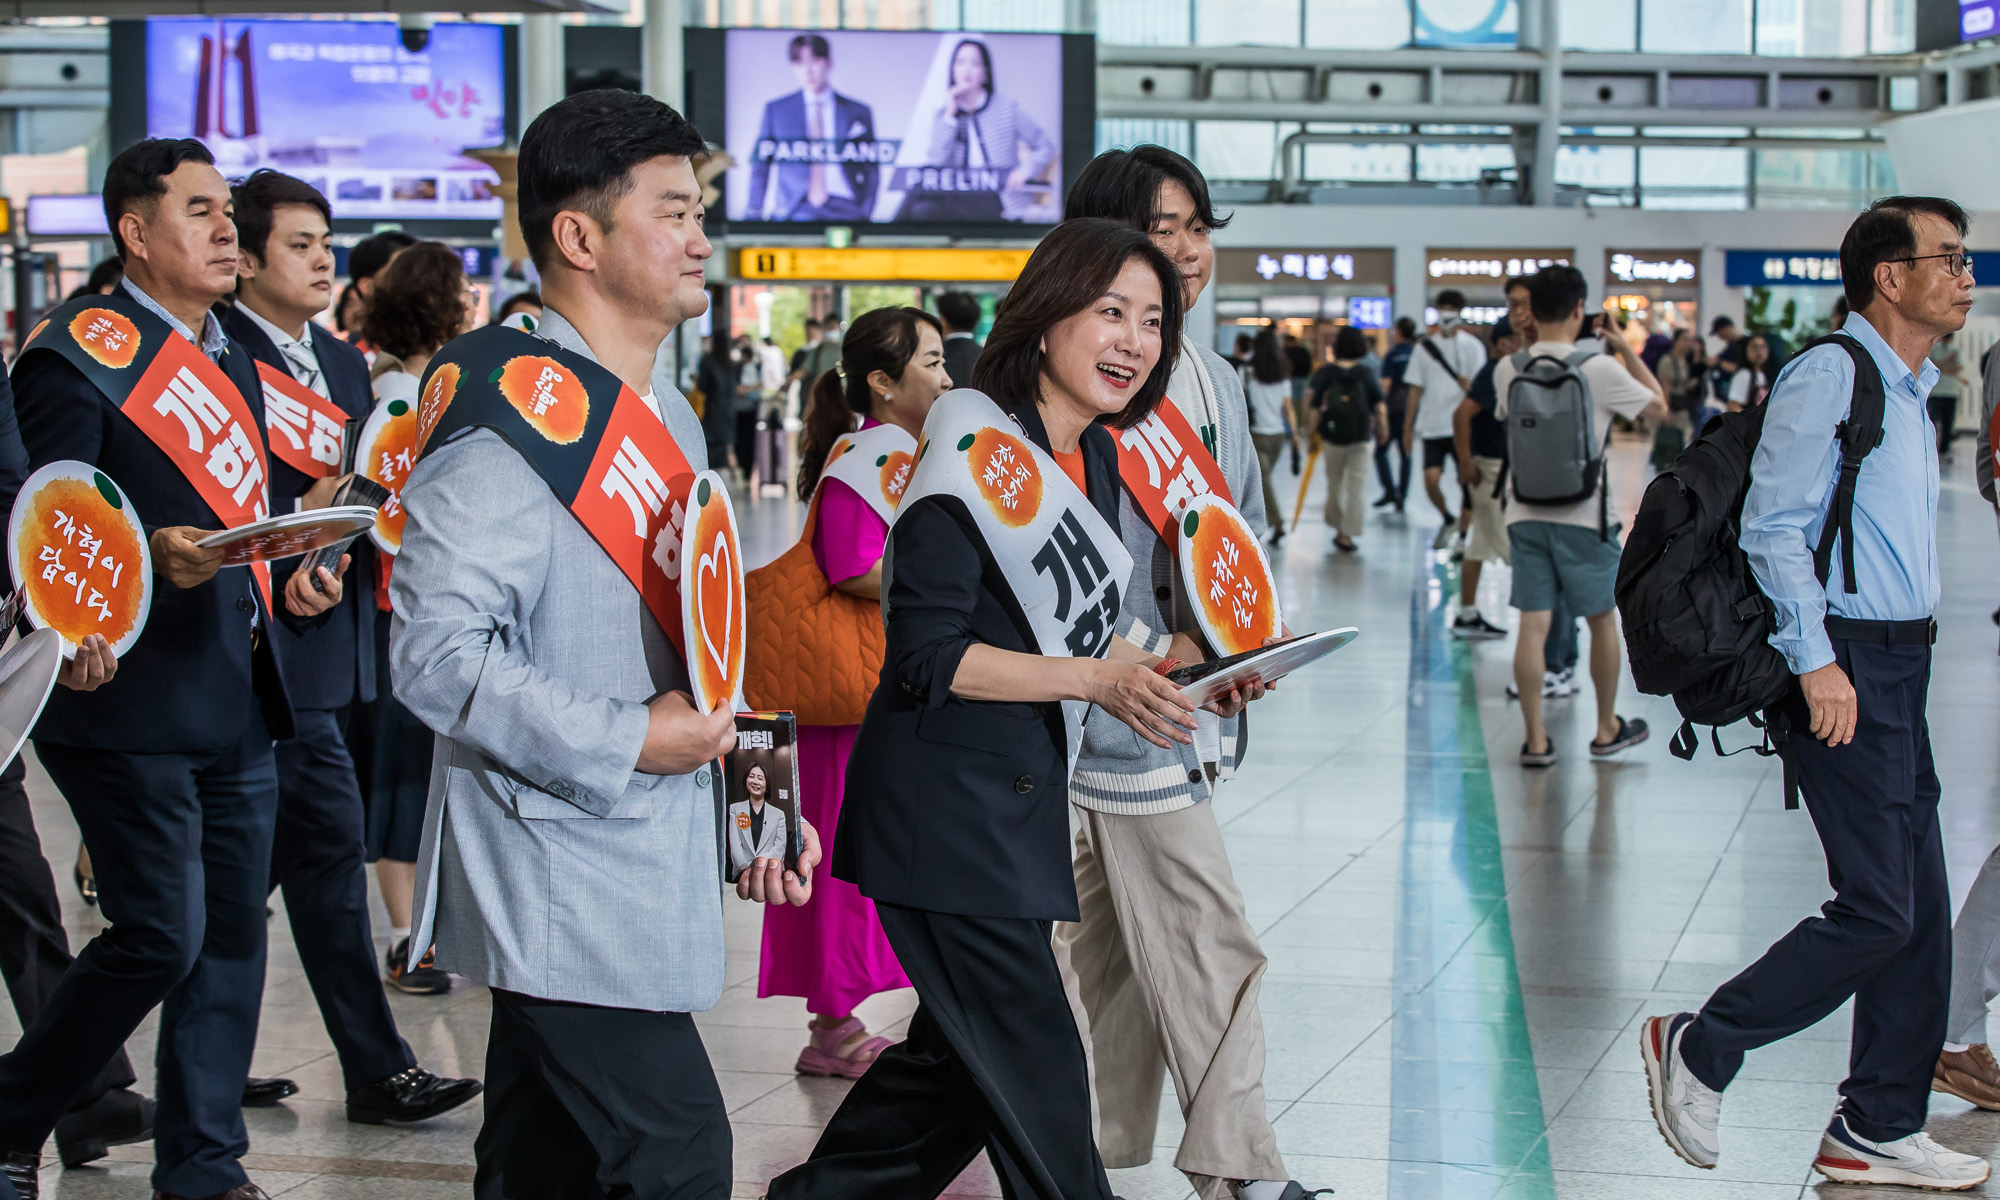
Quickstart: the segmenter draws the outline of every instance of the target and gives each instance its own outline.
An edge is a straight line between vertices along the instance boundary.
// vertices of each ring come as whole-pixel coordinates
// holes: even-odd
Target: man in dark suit
[[[137,380],[85,373],[56,322],[16,360],[12,381],[30,466],[70,458],[96,465],[119,484],[145,522],[156,583],[146,632],[121,660],[116,677],[92,693],[57,691],[34,730],[38,757],[68,801],[92,853],[108,928],[83,949],[37,1020],[0,1062],[0,1155],[12,1163],[35,1153],[59,1117],[156,1004],[161,1005],[153,1183],[160,1197],[262,1198],[238,1162],[248,1145],[239,1106],[255,1040],[265,966],[265,899],[278,792],[271,740],[293,735],[292,711],[272,627],[318,620],[342,595],[338,575],[289,581],[282,600],[267,599],[255,569],[222,568],[223,551],[196,546],[205,535],[267,505],[262,393],[250,356],[231,343],[209,308],[235,288],[237,249],[227,186],[201,142],[148,138],[121,152],[108,166],[103,197],[113,242],[127,269],[120,293],[103,299],[134,334],[131,353],[172,354],[184,364],[150,407],[165,412],[192,402],[216,420],[211,441],[189,417],[190,446],[175,421],[158,439],[122,408]]]
[[[445,1079],[422,1069],[399,1034],[375,969],[367,900],[363,803],[344,733],[353,704],[376,698],[372,555],[362,551],[341,599],[323,624],[277,634],[294,710],[296,737],[275,744],[279,799],[270,881],[283,889],[295,945],[342,1065],[349,1120],[372,1124],[423,1120],[456,1107],[480,1092],[477,1079]],[[257,361],[263,379],[274,510],[326,508],[344,479],[337,464],[312,457],[321,430],[336,420],[365,420],[372,404],[368,364],[360,351],[312,324],[332,296],[333,262],[329,206],[322,195],[301,179],[262,169],[232,189],[239,250],[237,301],[222,318],[224,330]],[[255,1097],[274,1101],[297,1090],[288,1080],[261,1080]],[[287,379],[311,394],[285,393]]]
[[[983,350],[975,335],[982,314],[978,300],[971,294],[960,291],[949,291],[938,295],[936,302],[937,312],[945,331],[943,346],[944,366],[954,388],[970,388],[973,368]]]
[[[874,149],[875,139],[871,106],[834,91],[830,85],[831,53],[827,40],[819,34],[800,34],[790,41],[788,55],[801,89],[771,101],[765,107],[753,155],[747,220],[864,222],[871,221],[880,168],[872,161],[856,161],[850,156]],[[771,167],[777,167],[773,184]]]
[[[73,962],[53,875],[43,855],[25,786],[25,759],[17,754],[0,772],[0,968],[22,1027],[32,1025],[49,1003],[61,977]],[[54,1127],[60,1158],[69,1167],[103,1158],[110,1146],[151,1139],[153,1103],[131,1089],[137,1079],[129,1058],[121,1047],[108,1059]],[[0,375],[0,515],[9,514],[28,474],[28,455],[20,437],[11,387]],[[101,677],[116,667],[107,647],[92,646],[72,660],[60,682],[79,687],[93,668]]]

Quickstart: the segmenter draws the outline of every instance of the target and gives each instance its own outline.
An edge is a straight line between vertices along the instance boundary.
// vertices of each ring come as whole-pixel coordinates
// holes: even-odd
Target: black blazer
[[[274,640],[284,661],[292,702],[296,708],[332,710],[376,699],[374,550],[364,535],[350,550],[355,562],[345,578],[343,600],[319,623],[289,630]],[[374,404],[367,360],[361,352],[330,332],[315,330],[312,345],[334,403],[350,418],[365,421]],[[236,305],[230,305],[222,319],[224,330],[254,358],[290,375],[289,364],[265,331]],[[273,454],[270,458],[272,513],[291,512],[295,500],[317,482]],[[274,588],[281,589],[302,558],[274,565]]]
[[[969,336],[950,335],[943,340],[943,364],[954,388],[972,388],[972,372],[983,350],[981,343]]]
[[[1071,864],[1066,745],[1059,703],[977,702],[950,695],[949,686],[967,649],[975,643],[1029,653],[1034,643],[1029,626],[960,499],[926,496],[899,514],[891,532],[886,658],[850,758],[831,871],[877,902],[958,915],[1077,921],[1079,916]],[[1108,430],[1093,424],[1082,439],[1089,499],[1116,529],[1118,489],[1116,446]],[[1033,408],[1018,414],[1026,434],[1046,450],[1049,440]]]
[[[251,616],[263,608],[248,568],[225,568],[197,588],[178,589],[156,574],[148,624],[110,682],[88,694],[57,686],[32,734],[35,740],[76,747],[135,753],[182,753],[223,748],[238,742],[261,707],[272,738],[293,736],[292,712],[282,667],[267,635],[253,654]],[[11,377],[21,433],[32,469],[63,458],[81,460],[101,468],[128,494],[147,533],[166,526],[224,527],[223,523],[169,459],[73,365],[56,351],[31,347],[14,364]],[[218,363],[244,396],[261,437],[263,417],[261,387],[249,355],[233,342]],[[275,599],[284,625],[296,625],[281,599]],[[271,613],[260,614],[265,631],[273,630]]]

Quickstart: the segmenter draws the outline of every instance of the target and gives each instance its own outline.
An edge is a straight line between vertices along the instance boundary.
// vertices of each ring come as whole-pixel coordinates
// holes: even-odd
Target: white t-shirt
[[[1422,388],[1415,425],[1415,436],[1420,439],[1450,438],[1454,435],[1453,416],[1465,396],[1457,377],[1470,381],[1485,364],[1487,357],[1485,346],[1476,336],[1461,328],[1451,334],[1427,339],[1436,345],[1451,369],[1440,363],[1420,340],[1411,353],[1404,377],[1406,385]]]
[[[1249,409],[1249,428],[1251,433],[1262,435],[1283,435],[1286,431],[1284,411],[1291,394],[1288,382],[1262,383],[1246,370],[1244,379]]]
[[[1613,354],[1597,354],[1579,367],[1591,390],[1594,437],[1601,448],[1610,434],[1613,413],[1634,419],[1656,399],[1652,391],[1635,379]],[[1506,510],[1508,524],[1532,520],[1598,528],[1600,512],[1597,494],[1569,506],[1526,505],[1512,496]],[[1508,389],[1517,373],[1511,355],[1497,363],[1494,382],[1497,394],[1496,416],[1504,421],[1508,412]],[[1539,342],[1529,348],[1529,355],[1565,359],[1577,349],[1569,343]],[[1618,525],[1621,519],[1614,498],[1606,510],[1610,525]],[[1599,489],[1606,488],[1608,471],[1600,474]]]
[[[1746,364],[1731,377],[1729,401],[1745,408],[1751,407],[1753,403],[1752,386],[1759,387],[1767,399],[1769,394],[1772,378],[1770,374],[1750,367]]]

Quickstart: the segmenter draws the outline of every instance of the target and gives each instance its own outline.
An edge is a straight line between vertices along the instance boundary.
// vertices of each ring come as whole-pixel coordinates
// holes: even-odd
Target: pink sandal
[[[895,1044],[888,1039],[878,1036],[867,1038],[843,1056],[839,1051],[844,1042],[855,1034],[866,1032],[866,1025],[851,1015],[836,1027],[823,1029],[815,1022],[809,1023],[810,1042],[802,1051],[794,1067],[797,1074],[858,1079],[865,1073],[882,1051]]]

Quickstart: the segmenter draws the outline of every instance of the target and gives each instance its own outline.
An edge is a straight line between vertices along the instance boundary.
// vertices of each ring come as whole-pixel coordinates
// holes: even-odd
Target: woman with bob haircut
[[[1156,747],[1192,741],[1193,715],[1176,687],[1153,669],[1160,661],[1099,626],[1086,653],[1074,632],[1050,655],[1042,633],[1051,612],[1079,631],[1098,590],[1121,581],[1114,432],[1143,422],[1163,397],[1183,314],[1176,271],[1143,234],[1111,221],[1065,222],[1043,240],[1002,305],[972,382],[985,396],[949,392],[934,405],[885,558],[887,658],[853,750],[831,869],[869,897],[920,999],[905,1042],[884,1050],[840,1105],[808,1161],[772,1181],[771,1200],[902,1200],[939,1195],[983,1148],[1009,1196],[1037,1200],[1110,1200],[1109,1185],[1094,1143],[1086,1061],[1050,943],[1053,922],[1078,919],[1069,848],[1068,721],[1060,701],[1097,705]],[[1055,603],[1031,557],[1060,572],[1048,555],[1061,539],[1075,564],[1101,558],[1091,589]],[[1039,551],[1010,540],[1009,525],[1037,530],[1036,515],[1053,530]]]

